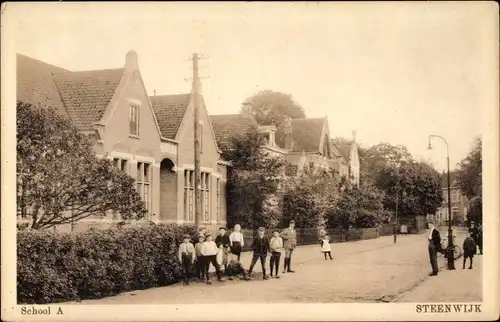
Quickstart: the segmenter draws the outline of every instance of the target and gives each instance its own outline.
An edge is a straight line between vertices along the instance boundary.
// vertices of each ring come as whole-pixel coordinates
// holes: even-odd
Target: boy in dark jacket
[[[258,235],[254,239],[252,247],[253,249],[253,255],[249,270],[249,275],[251,274],[254,266],[259,258],[262,266],[263,280],[267,280],[268,278],[266,274],[265,264],[267,255],[270,250],[270,245],[269,240],[267,236],[265,236],[265,228],[261,227],[258,230]]]
[[[463,265],[463,269],[465,269],[466,261],[468,257],[470,260],[470,264],[469,269],[472,269],[473,259],[474,254],[476,254],[476,244],[473,238],[472,237],[472,231],[469,236],[464,240],[463,246],[464,254]]]
[[[231,260],[229,263],[225,272],[228,277],[229,275],[229,280],[233,280],[233,277],[242,274],[244,280],[249,280],[245,271],[243,267],[239,261],[235,260]]]
[[[219,235],[216,237],[215,242],[218,248],[223,252],[221,265],[225,265],[224,266],[225,271],[227,268],[227,263],[228,255],[230,247],[230,241],[229,236],[226,235],[226,230],[224,227],[220,227],[219,230]]]

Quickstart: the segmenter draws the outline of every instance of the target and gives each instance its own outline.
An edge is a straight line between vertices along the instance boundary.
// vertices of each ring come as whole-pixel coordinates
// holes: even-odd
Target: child
[[[283,241],[278,230],[274,230],[273,232],[273,236],[270,241],[271,258],[270,259],[270,276],[273,277],[273,267],[275,270],[275,278],[279,279],[280,278],[279,273],[279,264],[281,256],[281,253],[283,249]]]
[[[230,234],[229,238],[230,242],[231,252],[233,254],[237,257],[237,261],[240,261],[241,252],[244,245],[244,237],[242,233],[241,232],[241,226],[237,223],[234,227],[234,231]]]
[[[189,285],[189,273],[191,265],[194,263],[194,257],[195,251],[194,247],[190,241],[190,236],[186,234],[183,238],[183,242],[179,246],[179,251],[178,255],[184,271],[184,281],[183,285]]]
[[[253,255],[249,270],[249,276],[252,272],[253,268],[256,263],[259,258],[262,266],[263,280],[267,280],[268,278],[266,274],[265,265],[267,254],[270,250],[269,238],[265,234],[265,228],[261,227],[258,230],[258,235],[254,239],[252,247],[253,249]]]
[[[474,232],[469,232],[469,236],[464,240],[463,245],[464,254],[463,265],[463,269],[465,269],[466,261],[467,258],[471,259],[470,260],[470,264],[469,269],[472,269],[473,259],[474,254],[476,254],[476,244],[472,236]]]
[[[332,260],[330,242],[330,237],[326,235],[320,240],[321,246],[321,251],[323,252],[325,260],[327,260],[327,255],[329,256],[330,260]]]
[[[229,280],[233,280],[233,277],[242,274],[244,280],[249,280],[243,267],[240,262],[235,260],[231,260],[229,263],[227,268],[225,272],[229,277]]]
[[[219,251],[221,256],[220,265],[224,265],[225,270],[227,269],[228,257],[229,250],[230,246],[230,242],[229,238],[226,234],[226,228],[220,226],[219,231],[219,235],[216,237],[215,242],[220,251]]]
[[[205,264],[203,260],[203,256],[201,252],[202,246],[204,241],[204,237],[203,235],[199,235],[198,240],[198,244],[197,242],[195,246],[196,262],[196,277],[202,280],[204,280],[204,276],[205,270],[204,266]]]
[[[218,281],[222,282],[224,281],[221,276],[220,268],[217,262],[216,257],[218,250],[217,245],[212,240],[212,236],[209,232],[205,236],[205,240],[202,245],[201,249],[201,253],[202,253],[207,284],[211,284],[208,273],[209,269],[210,263],[215,267],[216,272]]]

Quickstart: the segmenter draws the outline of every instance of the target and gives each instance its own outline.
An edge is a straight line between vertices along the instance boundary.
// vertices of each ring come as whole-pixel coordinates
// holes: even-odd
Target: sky
[[[76,3],[10,3],[6,10],[16,25],[15,43],[17,52],[70,70],[106,69],[123,67],[127,51],[134,49],[139,56],[139,66],[149,95],[186,93],[190,91],[191,62],[186,59],[194,52],[204,53],[209,58],[200,62],[203,92],[209,114],[238,113],[242,102],[257,91],[269,89],[289,93],[305,110],[307,117],[328,116],[331,135],[351,138],[355,129],[357,142],[366,147],[383,142],[406,146],[416,159],[430,161],[440,172],[446,168],[446,150],[443,142],[433,141],[434,150],[427,150],[429,134],[439,134],[448,141],[452,169],[468,152],[474,137],[482,133],[482,109],[492,101],[485,84],[491,81],[491,28],[485,7],[466,3],[441,2],[389,3],[226,3]]]

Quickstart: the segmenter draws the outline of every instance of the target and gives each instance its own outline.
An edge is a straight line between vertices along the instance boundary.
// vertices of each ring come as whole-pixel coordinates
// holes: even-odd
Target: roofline
[[[171,143],[179,144],[179,142],[175,140],[166,138],[162,136],[160,137],[161,139],[161,141],[165,141]]]
[[[217,165],[218,164],[229,166],[232,166],[232,163],[229,161],[227,161],[220,159],[217,161]]]

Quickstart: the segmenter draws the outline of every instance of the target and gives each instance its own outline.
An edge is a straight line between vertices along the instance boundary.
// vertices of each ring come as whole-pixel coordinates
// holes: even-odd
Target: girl
[[[323,252],[325,260],[327,260],[327,255],[329,256],[330,260],[332,260],[330,242],[330,237],[326,235],[320,240],[321,247],[321,251]]]
[[[233,254],[237,257],[237,261],[239,262],[243,246],[244,246],[244,237],[242,233],[241,232],[241,226],[237,223],[234,227],[234,231],[230,234],[229,238],[230,242],[231,252]]]

